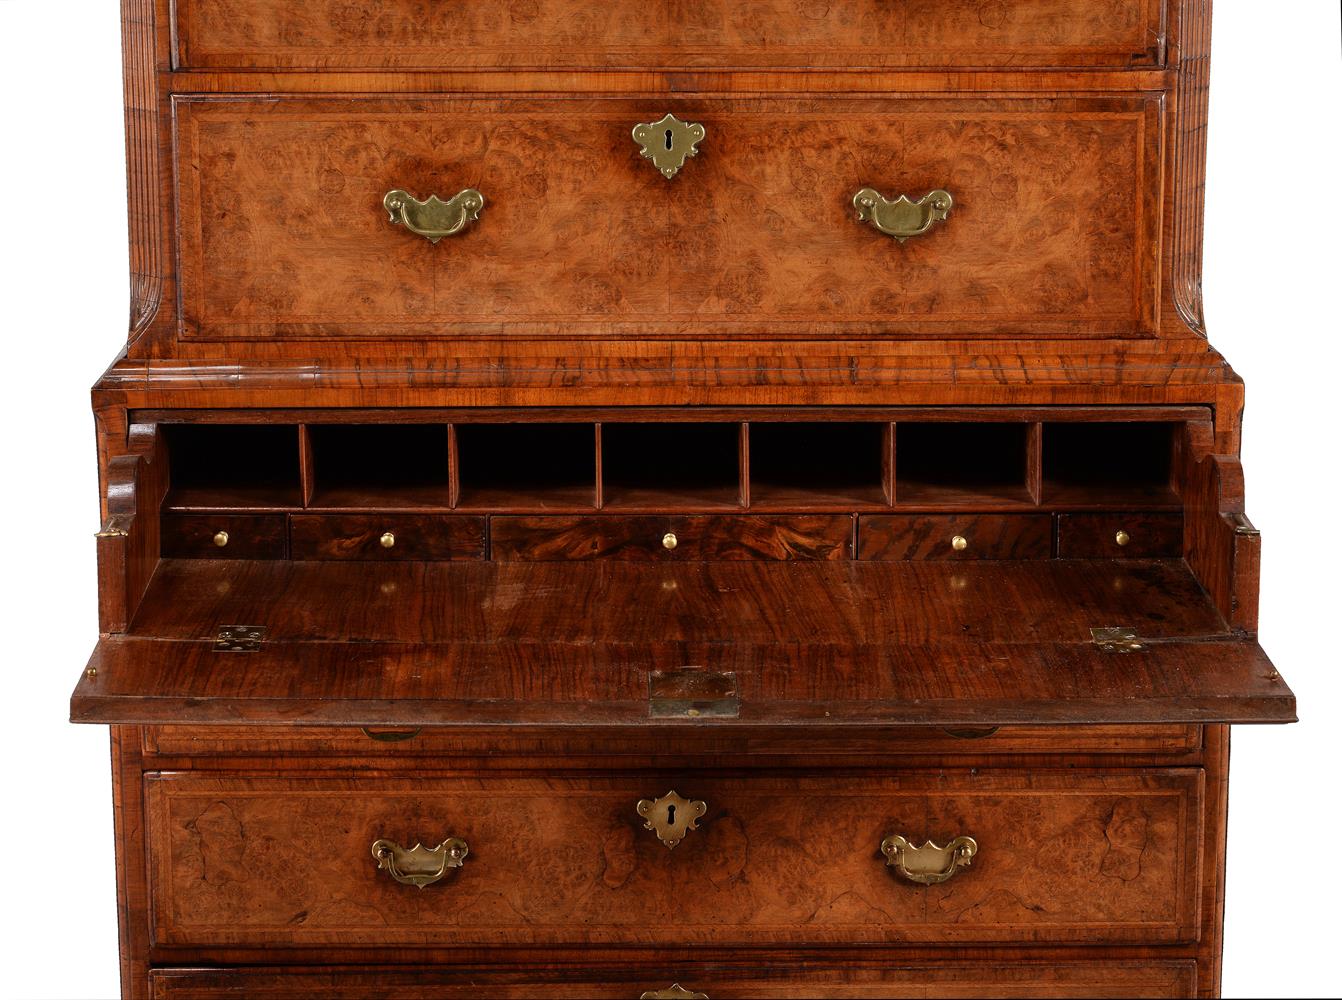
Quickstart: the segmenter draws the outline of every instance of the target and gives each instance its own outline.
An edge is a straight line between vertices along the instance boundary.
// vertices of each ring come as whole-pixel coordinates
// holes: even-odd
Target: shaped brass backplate
[[[666,179],[673,178],[688,158],[697,155],[697,144],[705,138],[706,130],[702,124],[682,122],[669,113],[658,121],[650,123],[640,123],[633,128],[632,134],[634,141],[642,147],[642,155],[652,161]]]
[[[688,832],[697,829],[698,820],[706,814],[707,807],[704,801],[687,800],[673,790],[655,800],[640,800],[636,807],[637,814],[645,820],[644,827],[653,832],[670,849],[674,849],[684,838]]]
[[[958,836],[943,848],[929,840],[920,847],[916,847],[904,837],[896,835],[886,838],[881,845],[881,851],[887,857],[887,866],[893,866],[899,874],[910,881],[925,885],[939,884],[948,880],[962,867],[968,867],[979,848],[973,837]]]
[[[392,190],[385,195],[383,204],[391,223],[398,224],[436,244],[442,239],[459,233],[478,219],[485,202],[482,193],[469,187],[446,201],[434,195],[423,201],[417,200],[403,190]]]
[[[700,992],[692,992],[682,987],[677,983],[665,989],[653,991],[647,991],[641,994],[640,1000],[709,1000],[708,995]]]
[[[952,196],[945,190],[933,190],[915,202],[904,195],[889,200],[873,189],[864,187],[853,196],[853,204],[857,211],[859,221],[869,223],[872,227],[902,243],[908,239],[925,233],[936,223],[945,221],[953,206]]]

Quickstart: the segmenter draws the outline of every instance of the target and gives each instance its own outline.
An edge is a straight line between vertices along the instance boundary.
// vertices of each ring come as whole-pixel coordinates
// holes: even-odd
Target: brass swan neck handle
[[[945,221],[953,206],[953,198],[947,191],[939,189],[932,191],[914,202],[902,194],[894,199],[887,199],[872,188],[863,188],[854,195],[853,204],[857,211],[859,221],[869,223],[872,227],[902,243],[910,238],[924,234],[936,223]]]
[[[469,850],[466,841],[453,837],[446,839],[435,848],[427,848],[418,843],[408,850],[392,840],[378,839],[372,844],[371,851],[378,864],[378,869],[387,871],[396,882],[422,889],[442,879],[449,869],[462,867]]]
[[[886,838],[881,845],[881,850],[887,859],[886,864],[895,868],[899,875],[913,882],[924,885],[933,885],[947,881],[954,876],[961,867],[969,867],[978,850],[978,843],[970,836],[958,836],[943,848],[929,840],[920,847],[916,847],[903,836],[895,835]]]
[[[458,234],[478,219],[485,202],[484,195],[472,188],[467,188],[445,202],[433,194],[421,202],[403,190],[392,190],[385,195],[383,203],[392,224],[398,224],[436,244],[445,237]]]

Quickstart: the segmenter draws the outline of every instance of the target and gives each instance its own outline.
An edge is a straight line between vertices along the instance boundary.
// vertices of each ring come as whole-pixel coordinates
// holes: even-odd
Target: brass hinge
[[[114,514],[109,516],[95,537],[101,538],[106,537],[128,537],[132,517],[126,514]]]
[[[1146,646],[1139,640],[1135,630],[1124,627],[1111,627],[1107,628],[1091,628],[1092,642],[1106,652],[1128,653],[1142,651]]]
[[[266,635],[266,627],[245,625],[222,625],[217,628],[214,652],[251,652],[258,651]]]
[[[740,704],[735,672],[717,672],[693,668],[666,671],[653,671],[649,676],[650,718],[735,718],[739,716]]]

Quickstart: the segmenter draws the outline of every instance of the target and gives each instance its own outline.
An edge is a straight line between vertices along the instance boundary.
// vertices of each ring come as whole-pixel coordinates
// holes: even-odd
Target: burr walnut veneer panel
[[[653,4],[636,0],[516,0],[498,5],[458,2],[417,3],[412,0],[383,0],[374,10],[337,0],[244,0],[180,0],[176,4],[177,62],[186,67],[397,68],[526,68],[712,67],[1089,66],[1151,66],[1164,58],[1164,0],[904,0],[897,4],[876,0],[831,4],[811,0],[656,0]]]
[[[769,98],[638,100],[617,98],[177,99],[179,189],[183,330],[186,338],[682,337],[1086,337],[1152,337],[1157,325],[1162,101],[1154,95],[1081,98]],[[947,221],[903,245],[857,220],[852,198],[864,186],[916,198],[943,187],[956,205]],[[381,201],[393,189],[446,198],[473,186],[486,202],[478,222],[435,245],[389,222]],[[699,153],[669,182],[640,155],[629,130],[668,111],[708,128]]]
[[[1013,773],[967,770],[920,774],[772,778],[679,773],[673,782],[682,794],[708,802],[708,812],[673,851],[644,827],[634,805],[665,793],[668,776],[494,778],[382,777],[364,779],[244,777],[168,773],[147,775],[147,819],[154,936],[158,944],[215,946],[378,945],[392,937],[401,946],[492,944],[787,944],[931,942],[1191,942],[1197,929],[1202,781],[1200,769]],[[959,835],[974,836],[980,847],[971,867],[942,885],[923,887],[898,879],[879,852],[882,839],[893,834],[945,843]],[[396,883],[377,868],[369,846],[380,838],[432,846],[451,835],[471,847],[464,867],[425,891]]]

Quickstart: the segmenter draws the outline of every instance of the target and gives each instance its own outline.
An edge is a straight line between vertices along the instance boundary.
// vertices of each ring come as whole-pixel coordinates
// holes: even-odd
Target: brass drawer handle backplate
[[[893,866],[899,874],[910,881],[925,885],[939,884],[952,878],[960,868],[969,866],[978,849],[977,841],[967,836],[958,836],[943,848],[929,840],[920,847],[915,847],[904,837],[896,835],[885,838],[881,845],[881,851],[887,857],[887,866]]]
[[[698,820],[704,816],[707,810],[706,802],[687,800],[673,790],[655,800],[640,800],[636,806],[636,813],[645,820],[644,828],[654,832],[669,849],[674,849],[684,838],[688,832],[697,829]]]
[[[642,150],[642,156],[650,160],[667,180],[674,177],[688,158],[698,154],[697,144],[705,139],[706,131],[702,124],[682,122],[669,113],[658,121],[650,123],[640,123],[633,128],[632,137]]]
[[[387,193],[383,203],[392,224],[398,224],[436,244],[445,237],[455,235],[477,220],[484,205],[484,197],[478,190],[467,188],[445,202],[433,194],[426,201],[419,201],[403,190],[394,190]]]
[[[396,882],[422,889],[442,879],[449,868],[461,868],[469,851],[466,841],[454,837],[445,840],[435,848],[429,849],[418,843],[408,850],[393,841],[383,839],[375,840],[370,851],[378,863],[378,869],[387,871]]]
[[[700,992],[694,992],[686,989],[677,983],[665,989],[653,991],[647,991],[641,994],[640,1000],[709,1000],[708,995]]]
[[[936,223],[945,221],[953,205],[952,196],[945,190],[934,190],[915,202],[902,195],[890,201],[871,188],[863,188],[854,195],[853,202],[860,222],[865,222],[902,243],[910,238],[925,233]]]

